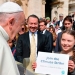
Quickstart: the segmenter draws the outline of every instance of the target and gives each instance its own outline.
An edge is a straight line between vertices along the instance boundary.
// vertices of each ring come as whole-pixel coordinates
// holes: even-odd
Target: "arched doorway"
[[[51,3],[55,0],[46,0],[45,11],[45,17],[51,17],[51,7],[50,3]]]
[[[51,16],[51,12],[50,3],[51,0],[46,0],[45,11],[45,17],[50,17]]]

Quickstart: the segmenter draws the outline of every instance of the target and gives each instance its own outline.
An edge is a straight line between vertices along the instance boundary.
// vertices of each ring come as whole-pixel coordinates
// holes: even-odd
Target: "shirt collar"
[[[44,34],[46,30],[47,29],[43,30],[43,34]]]
[[[38,34],[37,33],[37,32],[38,31],[34,32],[34,35]],[[29,34],[33,34],[33,33],[29,31]]]
[[[0,26],[0,35],[3,36],[6,41],[10,40],[9,39],[9,37],[7,33],[3,28],[4,27]]]

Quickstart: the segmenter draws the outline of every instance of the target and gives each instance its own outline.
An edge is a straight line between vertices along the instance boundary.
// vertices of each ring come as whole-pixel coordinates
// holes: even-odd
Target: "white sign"
[[[68,67],[69,55],[63,54],[50,53],[42,52],[38,52],[37,62],[36,60],[37,64],[37,66],[35,70],[36,73],[46,74],[53,75],[67,75],[68,71]]]

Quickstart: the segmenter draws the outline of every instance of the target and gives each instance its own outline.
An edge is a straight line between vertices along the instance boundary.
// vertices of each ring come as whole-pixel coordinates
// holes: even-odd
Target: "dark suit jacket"
[[[73,23],[73,28],[75,31],[75,20]]]
[[[56,24],[60,24],[60,20],[56,22],[58,23]]]
[[[56,42],[56,44],[54,52],[56,53],[61,51],[61,45],[60,44],[62,32],[61,31],[58,35]]]
[[[47,36],[49,48],[50,51],[48,52],[52,52],[53,46],[53,38],[52,34],[48,31],[46,30],[44,34]]]
[[[16,48],[16,52],[17,58],[19,62],[23,62],[23,58],[27,58],[30,57],[30,43],[29,36],[29,32],[28,31],[27,33],[20,35],[17,42]],[[49,47],[47,37],[39,32],[37,32],[37,54],[38,52],[38,51],[47,52],[49,52]]]
[[[57,21],[56,25],[57,23],[60,27],[60,19],[59,21]],[[63,24],[63,23],[62,22],[62,24]]]

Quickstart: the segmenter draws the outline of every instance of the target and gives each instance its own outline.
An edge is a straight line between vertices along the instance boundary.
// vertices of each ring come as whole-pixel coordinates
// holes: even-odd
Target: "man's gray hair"
[[[20,12],[14,13],[16,12],[12,13],[0,13],[0,22],[4,22],[5,21],[9,18],[11,18],[12,15],[17,23],[18,19],[20,19],[21,15],[20,17]]]

